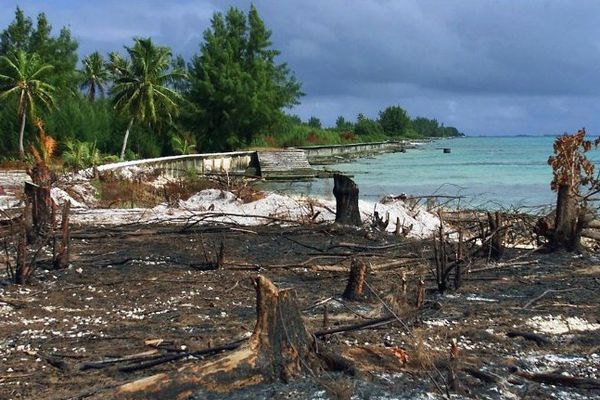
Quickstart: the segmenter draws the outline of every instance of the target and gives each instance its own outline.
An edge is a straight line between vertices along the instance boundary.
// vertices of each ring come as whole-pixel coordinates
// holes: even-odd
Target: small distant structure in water
[[[443,153],[451,153],[451,148],[437,148],[443,150]]]

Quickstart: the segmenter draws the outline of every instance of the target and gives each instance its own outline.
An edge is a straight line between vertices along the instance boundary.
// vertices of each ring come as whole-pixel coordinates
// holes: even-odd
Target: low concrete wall
[[[238,151],[236,152],[195,154],[189,155],[164,157],[107,164],[97,167],[98,171],[116,170],[131,167],[150,167],[162,169],[165,176],[170,177],[180,177],[192,170],[199,174],[205,175],[213,174],[250,175],[256,176],[260,175],[261,169],[256,151]],[[339,145],[308,146],[296,148],[305,152],[308,160],[311,164],[328,163],[339,161],[339,157],[350,158],[355,155],[404,151],[405,148],[411,147],[411,143],[407,141],[388,141],[384,142],[359,143]],[[301,168],[299,174],[303,177],[307,176],[306,168]],[[288,161],[279,160],[286,171],[290,166],[284,164]],[[288,175],[293,179],[295,171],[290,171]]]
[[[328,145],[308,146],[298,147],[306,152],[309,162],[316,163],[333,159],[337,156],[342,156],[365,153],[381,153],[402,151],[411,144],[407,141],[387,141],[385,142],[378,142],[360,143],[337,145]]]
[[[241,151],[237,152],[195,154],[191,155],[174,156],[131,161],[102,165],[97,168],[100,171],[117,170],[122,168],[135,167],[149,167],[162,169],[165,176],[170,177],[177,177],[185,175],[187,172],[192,170],[199,174],[245,174],[251,169],[257,169],[258,164],[257,159],[256,152],[250,151]]]

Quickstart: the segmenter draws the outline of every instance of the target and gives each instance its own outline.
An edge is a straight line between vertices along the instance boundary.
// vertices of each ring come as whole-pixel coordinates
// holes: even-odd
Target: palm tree
[[[88,90],[87,96],[92,103],[95,99],[97,90],[103,98],[105,91],[105,85],[109,78],[109,72],[103,59],[102,55],[98,52],[94,52],[82,60],[83,68],[80,72],[83,82],[80,88]]]
[[[124,159],[129,133],[134,121],[150,124],[156,123],[160,117],[171,121],[173,116],[178,113],[178,102],[181,98],[180,94],[172,88],[172,84],[186,76],[180,69],[171,69],[171,52],[167,47],[155,46],[149,37],[148,39],[135,39],[134,47],[126,47],[130,60],[129,64],[125,63],[121,57],[111,57],[114,65],[110,68],[118,73],[114,73],[114,85],[111,90],[114,108],[129,117],[129,122],[126,130],[121,152],[120,159]]]
[[[130,68],[130,64],[128,60],[122,57],[119,53],[115,52],[111,52],[108,54],[109,60],[106,65],[107,68],[110,72],[112,80],[115,81],[128,73]]]
[[[55,103],[53,96],[55,88],[43,80],[46,74],[52,70],[53,66],[43,63],[36,53],[29,55],[22,50],[18,50],[16,53],[9,57],[5,56],[0,56],[0,61],[6,64],[5,74],[0,74],[0,80],[2,83],[0,87],[0,101],[10,97],[16,97],[18,104],[17,113],[21,121],[19,135],[19,155],[22,160],[24,157],[24,149],[23,140],[26,121],[26,117],[28,113],[33,117],[35,114],[38,103],[43,106],[49,109],[53,107]]]

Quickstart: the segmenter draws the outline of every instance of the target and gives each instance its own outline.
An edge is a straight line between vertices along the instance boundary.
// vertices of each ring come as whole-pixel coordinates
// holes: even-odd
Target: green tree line
[[[0,158],[24,157],[30,144],[35,142],[36,125],[42,120],[46,131],[58,140],[65,159],[79,166],[82,156],[98,162],[100,153],[126,158],[149,157],[194,152],[225,151],[256,146],[278,146],[320,143],[334,143],[395,137],[444,136],[461,135],[457,130],[424,118],[411,119],[400,106],[391,106],[382,111],[376,121],[361,115],[351,122],[339,117],[334,127],[324,129],[316,116],[305,123],[285,113],[303,97],[300,83],[286,64],[278,61],[280,53],[272,47],[271,35],[254,6],[246,13],[232,6],[226,13],[215,13],[195,55],[188,62],[166,47],[158,45],[150,38],[138,38],[106,55],[94,52],[78,60],[78,44],[66,26],[55,33],[45,14],[41,12],[34,21],[17,7],[14,19],[0,34]]]

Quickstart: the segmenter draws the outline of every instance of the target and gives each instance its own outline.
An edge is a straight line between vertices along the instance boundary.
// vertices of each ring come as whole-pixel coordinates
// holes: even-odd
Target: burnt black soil
[[[356,376],[326,373],[319,377],[310,374],[290,384],[261,385],[226,395],[211,395],[200,390],[194,398],[428,398],[441,397],[446,382],[449,345],[455,339],[459,349],[458,394],[468,398],[592,398],[600,395],[596,388],[555,386],[529,381],[516,373],[557,373],[598,380],[600,375],[600,265],[595,255],[543,255],[520,250],[509,251],[499,263],[473,261],[460,289],[439,295],[426,258],[431,251],[426,241],[411,241],[386,234],[329,226],[289,227],[201,227],[185,232],[166,226],[142,227],[133,226],[111,229],[81,228],[73,233],[72,266],[61,271],[38,269],[35,282],[28,286],[0,285],[0,399],[111,398],[116,386],[160,372],[172,373],[185,365],[201,363],[218,356],[203,359],[189,357],[131,373],[118,370],[129,362],[120,362],[102,369],[81,369],[84,363],[154,350],[146,340],[163,339],[159,352],[192,351],[227,343],[249,335],[255,322],[255,292],[251,279],[263,273],[280,288],[295,288],[308,330],[315,331],[323,328],[323,312],[327,306],[328,327],[362,322],[389,314],[382,301],[402,319],[406,326],[397,321],[372,329],[330,335],[318,344],[343,354],[353,348],[368,348],[376,356],[378,347],[404,348],[409,362],[387,370],[363,370]],[[366,280],[374,291],[366,302],[344,302],[340,297],[346,285],[347,273],[341,267],[348,267],[352,257],[360,257],[372,267]],[[222,269],[203,271],[223,242],[226,263]],[[427,289],[426,304],[420,309],[415,308],[417,281],[423,276]],[[534,333],[545,339],[540,342],[507,336],[510,331]],[[540,327],[543,321],[554,321],[555,333]],[[494,381],[474,377],[473,371],[485,371]],[[401,277],[404,272],[408,280],[406,296],[401,291]]]

